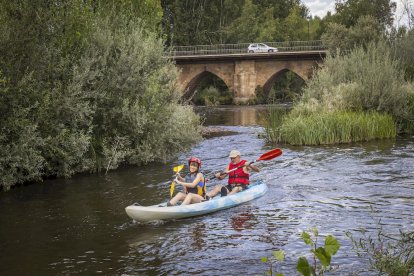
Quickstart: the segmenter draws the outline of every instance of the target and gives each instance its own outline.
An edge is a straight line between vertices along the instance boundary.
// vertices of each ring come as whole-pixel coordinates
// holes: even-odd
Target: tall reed
[[[281,120],[280,115],[276,115],[277,111],[269,110],[268,117],[269,123],[265,125],[265,134],[268,141],[274,143],[286,143],[294,145],[314,145],[327,144],[348,143],[353,142],[387,138],[394,138],[397,132],[395,123],[391,115],[374,112],[354,112],[342,111],[313,113],[304,115],[291,113],[285,116]]]

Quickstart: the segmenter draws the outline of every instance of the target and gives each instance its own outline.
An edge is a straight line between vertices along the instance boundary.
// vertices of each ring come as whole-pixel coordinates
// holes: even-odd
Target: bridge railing
[[[171,56],[178,56],[201,55],[208,55],[231,54],[240,54],[248,52],[247,48],[252,43],[242,43],[238,44],[228,44],[206,45],[182,46],[175,46],[170,49],[169,54]],[[262,42],[271,47],[277,48],[279,52],[296,51],[304,51],[323,50],[327,50],[320,39],[315,41],[296,41],[274,42]]]

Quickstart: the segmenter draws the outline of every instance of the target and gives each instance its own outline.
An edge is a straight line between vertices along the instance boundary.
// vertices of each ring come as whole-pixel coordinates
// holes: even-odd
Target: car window
[[[260,47],[266,47],[266,45],[264,44],[259,44]]]
[[[253,48],[257,47],[257,44],[252,44],[249,46]]]

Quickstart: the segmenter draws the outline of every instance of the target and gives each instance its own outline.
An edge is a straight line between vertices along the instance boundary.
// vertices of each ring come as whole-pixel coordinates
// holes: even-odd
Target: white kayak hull
[[[249,187],[247,190],[231,195],[223,197],[219,195],[210,200],[199,203],[182,206],[165,207],[165,203],[149,206],[131,205],[125,208],[127,215],[134,220],[142,222],[156,220],[164,220],[177,219],[202,215],[233,207],[260,197],[264,195],[268,190],[267,185],[262,182],[257,182]]]

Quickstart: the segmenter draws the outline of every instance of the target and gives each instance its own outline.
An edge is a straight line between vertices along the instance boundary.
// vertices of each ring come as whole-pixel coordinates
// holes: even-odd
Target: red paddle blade
[[[270,160],[276,157],[281,155],[282,154],[282,150],[279,148],[275,148],[277,149],[274,149],[265,153],[258,158],[257,161],[264,160]]]

